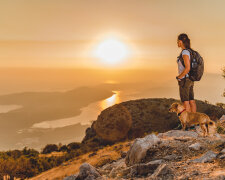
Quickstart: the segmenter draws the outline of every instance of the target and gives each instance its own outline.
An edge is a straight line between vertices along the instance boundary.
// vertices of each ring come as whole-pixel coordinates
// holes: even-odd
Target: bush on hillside
[[[58,146],[55,144],[47,144],[44,148],[42,152],[43,154],[47,154],[55,151],[57,152],[58,150]]]
[[[67,148],[69,151],[79,149],[81,147],[81,143],[77,142],[73,142],[69,144],[68,143]]]

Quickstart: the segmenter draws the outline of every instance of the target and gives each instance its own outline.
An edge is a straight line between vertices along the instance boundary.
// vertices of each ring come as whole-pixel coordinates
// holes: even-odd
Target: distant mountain
[[[59,119],[67,118],[79,115],[82,111],[80,109],[87,106],[91,103],[99,101],[109,97],[113,95],[113,92],[104,88],[100,87],[88,87],[84,86],[69,91],[63,92],[29,92],[17,93],[5,95],[0,95],[0,105],[7,105],[15,104],[23,106],[22,108],[16,109],[6,113],[0,113],[0,150],[5,150],[13,148],[23,148],[26,144],[30,147],[43,147],[47,143],[54,143],[67,140],[72,140],[72,136],[74,140],[81,139],[87,126],[83,126],[79,124],[69,127],[58,128],[54,130],[50,129],[39,130],[37,129],[29,132],[23,131],[22,132],[19,130],[29,129],[33,124],[45,121],[49,121]],[[73,127],[73,132],[71,131],[71,127]]]

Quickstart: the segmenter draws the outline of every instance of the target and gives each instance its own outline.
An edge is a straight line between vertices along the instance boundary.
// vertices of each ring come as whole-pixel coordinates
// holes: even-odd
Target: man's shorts
[[[194,81],[190,80],[187,76],[186,78],[181,79],[181,81],[178,81],[179,88],[180,98],[182,102],[187,101],[194,100],[194,93],[193,91]]]

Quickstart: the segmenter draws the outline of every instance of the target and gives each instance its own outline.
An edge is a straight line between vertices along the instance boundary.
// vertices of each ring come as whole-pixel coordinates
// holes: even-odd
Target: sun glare
[[[104,63],[111,65],[116,64],[120,62],[128,56],[128,50],[126,45],[122,42],[121,41],[114,38],[110,38],[105,40],[98,45],[96,50],[95,53],[96,57],[100,58],[103,62]]]

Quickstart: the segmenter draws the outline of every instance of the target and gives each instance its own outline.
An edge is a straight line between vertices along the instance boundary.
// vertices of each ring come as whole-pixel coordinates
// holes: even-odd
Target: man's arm
[[[181,74],[176,77],[179,78],[179,79],[184,77],[190,70],[190,63],[189,56],[188,55],[184,55],[182,56],[184,60],[185,68]]]

